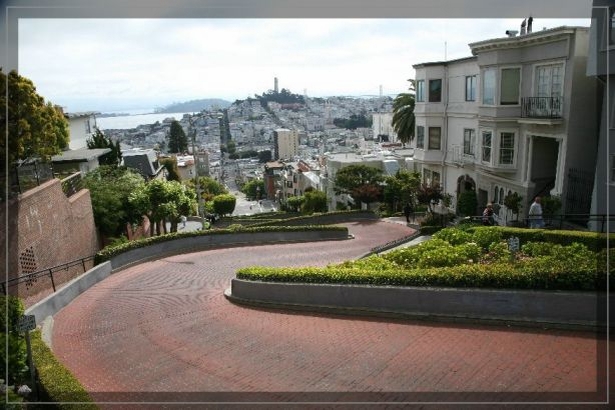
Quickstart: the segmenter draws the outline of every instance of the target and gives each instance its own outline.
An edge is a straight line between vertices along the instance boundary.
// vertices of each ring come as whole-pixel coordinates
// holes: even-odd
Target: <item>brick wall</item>
[[[0,220],[7,223],[7,229],[0,233],[0,244],[2,248],[0,263],[3,275],[0,280],[10,279],[28,273],[38,271],[92,255],[100,250],[93,215],[89,191],[81,190],[69,199],[63,194],[60,179],[53,179],[42,185],[26,192],[0,209]],[[47,290],[52,286],[49,278],[39,278],[35,283],[31,283],[26,289],[25,284],[19,287],[19,296],[25,297],[37,292]],[[66,272],[53,277],[57,285],[84,271],[78,268],[73,268],[74,272]],[[4,251],[8,239],[8,255]],[[9,270],[5,272],[5,265]]]

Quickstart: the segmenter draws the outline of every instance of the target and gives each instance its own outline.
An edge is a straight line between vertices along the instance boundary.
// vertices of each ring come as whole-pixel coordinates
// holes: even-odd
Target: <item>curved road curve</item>
[[[379,221],[346,224],[355,240],[258,246],[211,250],[163,258],[120,271],[86,291],[55,316],[52,337],[54,353],[75,375],[98,402],[138,401],[145,402],[210,402],[242,400],[267,401],[374,401],[373,396],[353,396],[373,392],[398,392],[376,397],[382,401],[430,400],[435,401],[560,401],[568,392],[575,401],[595,400],[600,368],[597,364],[597,338],[593,333],[470,325],[456,325],[392,319],[377,319],[250,308],[231,303],[222,295],[238,268],[251,265],[284,266],[321,266],[359,257],[373,247],[411,234],[411,229],[402,224]],[[262,400],[257,396],[236,396],[252,392],[273,392]],[[305,395],[301,392],[317,392],[319,396]],[[275,392],[291,392],[290,397]]]

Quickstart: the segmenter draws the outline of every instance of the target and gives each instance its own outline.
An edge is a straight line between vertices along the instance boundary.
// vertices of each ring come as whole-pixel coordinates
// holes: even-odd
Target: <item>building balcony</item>
[[[562,119],[563,97],[523,97],[521,103],[521,118],[544,119],[550,120],[557,119]]]

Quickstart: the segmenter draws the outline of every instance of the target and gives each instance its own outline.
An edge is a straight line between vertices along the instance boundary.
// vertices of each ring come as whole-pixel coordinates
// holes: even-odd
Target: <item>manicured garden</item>
[[[458,228],[446,228],[433,235],[432,239],[415,246],[340,264],[319,268],[313,267],[293,268],[250,267],[238,270],[237,279],[282,282],[367,284],[376,285],[411,286],[553,290],[605,290],[607,286],[607,254],[615,256],[614,250],[607,250],[607,236],[589,232],[536,230],[517,228],[492,227],[469,227],[464,229]],[[511,242],[510,238],[518,238],[518,251]]]

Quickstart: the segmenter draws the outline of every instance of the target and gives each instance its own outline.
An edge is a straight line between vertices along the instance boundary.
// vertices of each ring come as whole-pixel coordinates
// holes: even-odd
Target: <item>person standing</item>
[[[488,203],[485,208],[483,212],[482,219],[483,225],[487,225],[490,226],[494,224],[494,212],[493,208],[492,203]]]
[[[412,216],[413,221],[414,219],[413,214],[413,210],[412,206],[410,202],[408,202],[404,207],[403,211],[406,218],[407,223],[411,222],[410,221],[410,217]]]
[[[534,200],[529,209],[528,216],[530,228],[544,228],[544,221],[542,215],[543,213],[541,203],[541,198],[537,195]]]

